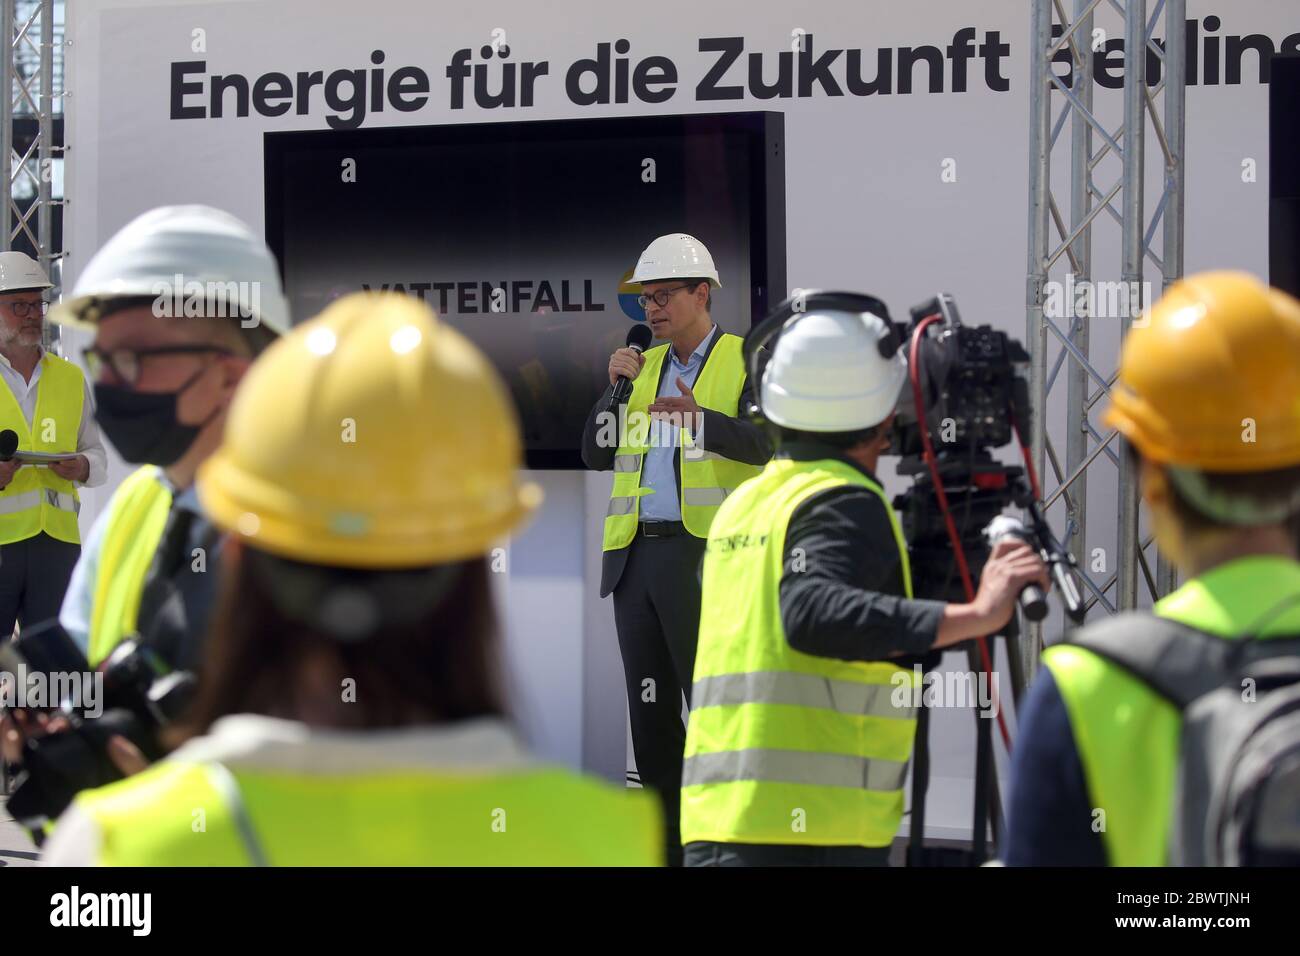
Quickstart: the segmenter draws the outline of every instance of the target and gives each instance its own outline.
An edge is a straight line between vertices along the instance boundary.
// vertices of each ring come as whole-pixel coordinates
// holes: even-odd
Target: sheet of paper
[[[48,453],[32,451],[16,451],[12,458],[26,465],[46,465],[53,462],[70,460],[77,457],[78,452],[62,453]]]

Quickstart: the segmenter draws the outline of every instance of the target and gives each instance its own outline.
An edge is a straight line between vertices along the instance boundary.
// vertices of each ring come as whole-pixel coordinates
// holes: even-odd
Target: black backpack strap
[[[1182,710],[1197,699],[1223,685],[1232,674],[1238,653],[1238,643],[1203,632],[1178,622],[1147,613],[1134,612],[1118,615],[1089,625],[1070,634],[1063,643],[1084,648],[1124,668]]]

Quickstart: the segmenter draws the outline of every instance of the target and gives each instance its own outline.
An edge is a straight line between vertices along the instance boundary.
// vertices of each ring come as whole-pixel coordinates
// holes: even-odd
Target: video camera
[[[0,648],[0,670],[29,685],[60,689],[60,699],[10,702],[8,707],[64,718],[68,727],[45,734],[25,736],[17,785],[6,805],[12,817],[29,830],[39,845],[46,824],[60,816],[80,791],[100,786],[124,777],[107,754],[109,738],[118,734],[133,742],[151,762],[165,755],[158,731],[172,723],[189,707],[196,680],[190,672],[171,670],[154,650],[133,637],[119,644],[97,670],[91,668],[78,646],[55,622],[22,631],[16,639]],[[87,678],[95,693],[85,693]]]
[[[950,601],[967,599],[959,579],[949,521],[953,523],[974,577],[999,537],[1011,533],[1034,546],[1051,570],[1071,620],[1082,621],[1083,607],[1073,580],[1074,558],[1058,542],[1039,510],[1024,466],[1003,464],[993,457],[992,450],[1023,439],[1029,430],[1028,354],[1019,341],[988,325],[964,326],[952,295],[943,293],[910,309],[911,323],[892,323],[919,381],[920,409],[913,388],[905,386],[891,435],[892,452],[901,455],[898,474],[915,477],[913,487],[894,499],[909,545],[916,596]],[[1020,602],[1029,620],[1041,620],[1048,611],[1039,594],[1031,593]],[[1027,525],[994,524],[1009,504],[1026,510]],[[937,471],[943,495],[936,493],[934,476]],[[934,459],[926,460],[927,445]]]
[[[998,540],[1011,536],[1034,546],[1050,570],[1070,619],[1081,623],[1085,611],[1074,578],[1075,561],[1054,536],[1038,504],[1036,490],[1026,471],[1031,461],[1023,443],[1029,431],[1028,355],[1020,342],[989,326],[963,326],[953,296],[943,293],[911,309],[911,323],[891,323],[909,358],[909,382],[899,403],[891,437],[892,451],[902,456],[897,473],[914,478],[912,486],[892,502],[903,518],[915,596],[952,602],[969,601],[978,585],[978,576]],[[929,716],[924,706],[919,713],[913,769],[909,864],[984,861],[987,827],[992,822],[995,839],[1001,814],[994,763],[991,721],[977,719],[972,850],[949,852],[923,846],[929,773]],[[1028,621],[1041,621],[1049,611],[1043,590],[1033,584],[1020,593],[1019,604]],[[1014,442],[1019,443],[1026,465],[1008,465],[995,459],[991,451]],[[967,647],[970,670],[991,672],[992,656],[980,641],[980,648]],[[1014,697],[1018,700],[1025,683],[1016,652],[1007,654]],[[930,652],[921,665],[929,671],[939,667],[941,652]],[[1025,521],[1002,514],[1009,504],[1024,509]],[[1019,636],[1014,615],[1002,635],[1011,640]]]
[[[954,460],[974,449],[991,449],[1013,441],[1013,426],[1023,434],[1028,430],[1029,395],[1026,374],[1030,358],[1019,341],[987,325],[973,327],[962,325],[954,298],[945,293],[910,309],[911,323],[892,323],[905,349],[909,348],[915,329],[930,316],[938,317],[919,342],[917,358],[925,416],[931,434],[941,438],[942,452]],[[911,474],[922,469],[923,446],[920,419],[911,388],[905,388],[895,421],[893,452],[904,457],[899,472]]]

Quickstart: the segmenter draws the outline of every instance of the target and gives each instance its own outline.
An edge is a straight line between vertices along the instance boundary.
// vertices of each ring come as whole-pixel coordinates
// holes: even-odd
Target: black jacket
[[[784,570],[780,585],[780,611],[787,642],[796,650],[816,656],[853,661],[885,660],[908,667],[934,644],[946,604],[940,601],[906,599],[902,567],[885,502],[875,492],[856,486],[835,488],[813,495],[795,509],[787,529],[783,554]],[[799,461],[833,459],[849,465],[880,485],[879,480],[866,468],[827,445],[809,442],[783,447],[777,455]],[[900,651],[905,658],[889,658]]]
[[[703,409],[702,448],[732,460],[754,465],[764,465],[771,456],[772,446],[766,431],[757,424],[710,409]],[[584,463],[592,470],[605,471],[612,469],[617,447],[601,447],[598,441],[601,413],[609,409],[612,385],[602,395],[590,411],[584,428],[581,451]],[[627,548],[603,552],[600,597],[608,596],[619,583],[627,558]],[[739,398],[739,407],[743,410],[753,402],[753,384],[746,379]],[[713,349],[721,339],[722,331],[720,327],[708,346],[701,369],[702,374]],[[669,356],[661,364],[659,381],[656,385],[656,396],[662,386],[663,377],[672,366]],[[673,457],[679,497],[681,484],[679,455]]]

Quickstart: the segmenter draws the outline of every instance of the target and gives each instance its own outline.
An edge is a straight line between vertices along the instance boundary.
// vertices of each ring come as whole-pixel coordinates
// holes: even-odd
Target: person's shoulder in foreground
[[[188,742],[169,758],[128,779],[80,795],[58,823],[41,859],[44,865],[395,865],[488,865],[658,866],[663,862],[658,805],[646,795],[533,759],[520,745],[504,720],[482,719],[447,727],[414,727],[384,732],[322,731],[296,722],[239,714],[216,722],[210,734]]]

